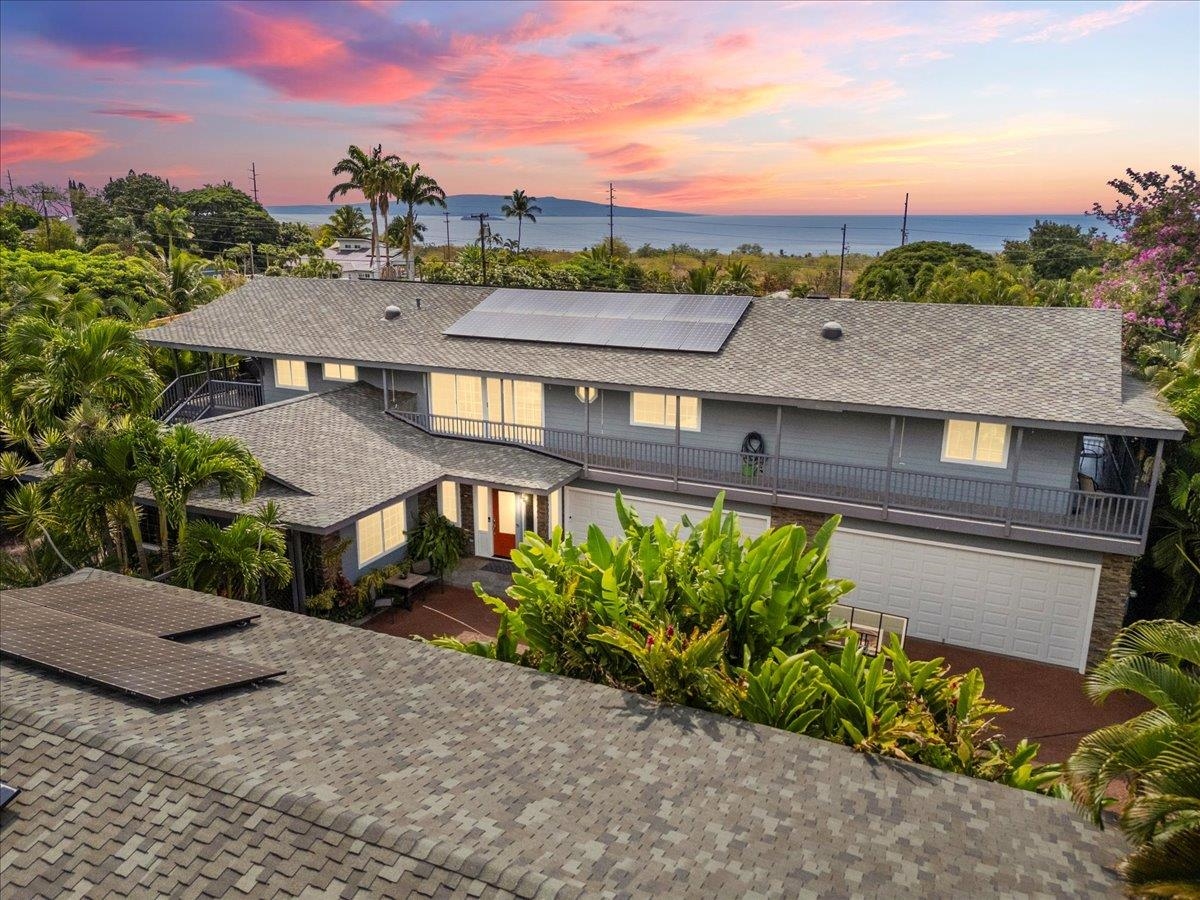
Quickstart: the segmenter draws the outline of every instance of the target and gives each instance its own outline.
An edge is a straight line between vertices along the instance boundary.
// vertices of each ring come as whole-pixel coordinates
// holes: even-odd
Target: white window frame
[[[359,568],[369,564],[404,546],[407,541],[407,509],[405,500],[401,500],[356,520],[355,540]],[[368,535],[378,539],[381,550],[373,555],[364,557],[364,548],[366,544],[363,538]],[[389,529],[393,533],[389,542]]]
[[[358,381],[357,368],[354,364],[336,363],[328,363],[323,363],[323,379],[327,381],[331,381],[354,382]]]
[[[696,401],[696,420],[694,426],[684,423],[681,414],[679,418],[679,426],[681,431],[697,432],[701,430],[702,403],[700,397],[691,397],[687,395],[663,394],[653,392],[631,391],[629,395],[629,418],[631,426],[675,430],[676,424],[675,414],[668,417],[667,403],[672,399],[678,412],[681,396]],[[655,422],[639,421],[636,417],[637,396],[657,398],[662,400],[664,415],[664,423],[660,424]]]
[[[1007,468],[1011,443],[1011,426],[1006,424],[967,419],[948,419],[944,421],[941,454],[941,462],[963,465],[970,465],[997,468]],[[1004,431],[1002,459],[998,462],[978,459],[979,435],[981,425],[1002,425]],[[973,450],[971,459],[960,458],[949,455],[950,432],[952,422],[969,423],[974,427]]]
[[[309,391],[309,385],[307,373],[307,364],[305,360],[276,358],[274,362],[274,373],[276,387],[294,390]],[[297,370],[302,376],[302,383],[298,382],[295,377]],[[287,377],[281,377],[285,372]]]

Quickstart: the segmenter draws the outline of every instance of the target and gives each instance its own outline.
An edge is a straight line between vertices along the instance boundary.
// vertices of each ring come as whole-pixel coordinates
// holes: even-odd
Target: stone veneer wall
[[[1098,589],[1087,658],[1089,667],[1095,665],[1106,653],[1113,639],[1124,623],[1130,587],[1131,574],[1134,557],[1114,554],[1103,554]]]
[[[459,484],[459,500],[460,522],[467,536],[467,555],[471,556],[475,555],[474,506],[474,486],[466,484]]]
[[[820,529],[830,517],[826,514],[790,508],[771,507],[771,527],[777,527],[788,524],[798,524],[802,526],[810,537]]]
[[[536,498],[535,523],[535,532],[544,539],[549,540],[550,533],[549,526],[549,508],[550,498],[539,494]]]

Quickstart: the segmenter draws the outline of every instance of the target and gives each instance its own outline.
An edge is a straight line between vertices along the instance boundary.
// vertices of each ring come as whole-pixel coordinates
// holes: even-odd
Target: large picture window
[[[631,396],[630,421],[632,425],[674,429],[676,425],[676,415],[678,407],[679,426],[682,430],[693,431],[700,431],[700,399],[695,397],[638,392],[633,392]]]
[[[406,540],[406,504],[403,500],[359,519],[356,524],[356,538],[358,563],[360,567],[402,546]]]
[[[1007,462],[1009,426],[999,423],[951,419],[946,421],[941,461],[1001,467],[1005,467]]]
[[[434,427],[441,431],[529,443],[541,443],[541,431],[544,421],[543,386],[540,382],[442,373],[430,373],[430,412],[435,418]]]
[[[307,376],[306,364],[304,360],[277,359],[274,361],[275,379],[277,387],[305,390],[309,387]]]

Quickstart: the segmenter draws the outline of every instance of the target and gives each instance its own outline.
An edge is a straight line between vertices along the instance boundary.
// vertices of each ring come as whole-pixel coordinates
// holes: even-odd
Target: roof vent
[[[422,298],[418,296],[415,300],[416,309],[419,311],[422,307]]]
[[[388,321],[392,321],[396,319],[401,315],[402,311],[397,305],[388,305],[384,311],[384,318]]]
[[[822,326],[821,333],[824,338],[831,340],[839,340],[843,335],[843,327],[836,321],[829,321]]]

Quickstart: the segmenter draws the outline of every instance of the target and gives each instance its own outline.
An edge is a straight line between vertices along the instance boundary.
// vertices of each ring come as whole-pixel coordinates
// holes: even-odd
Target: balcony
[[[178,424],[251,408],[262,404],[262,387],[260,382],[241,373],[236,366],[186,374],[174,379],[156,399],[154,416],[165,424]]]
[[[992,480],[694,447],[426,414],[392,409],[391,414],[425,431],[470,439],[520,445],[581,464],[586,472],[619,483],[678,489],[682,486],[725,489],[731,497],[751,502],[807,508],[893,522],[1094,549],[1137,550],[1146,534],[1150,505],[1149,495],[1049,487],[1010,480]]]

